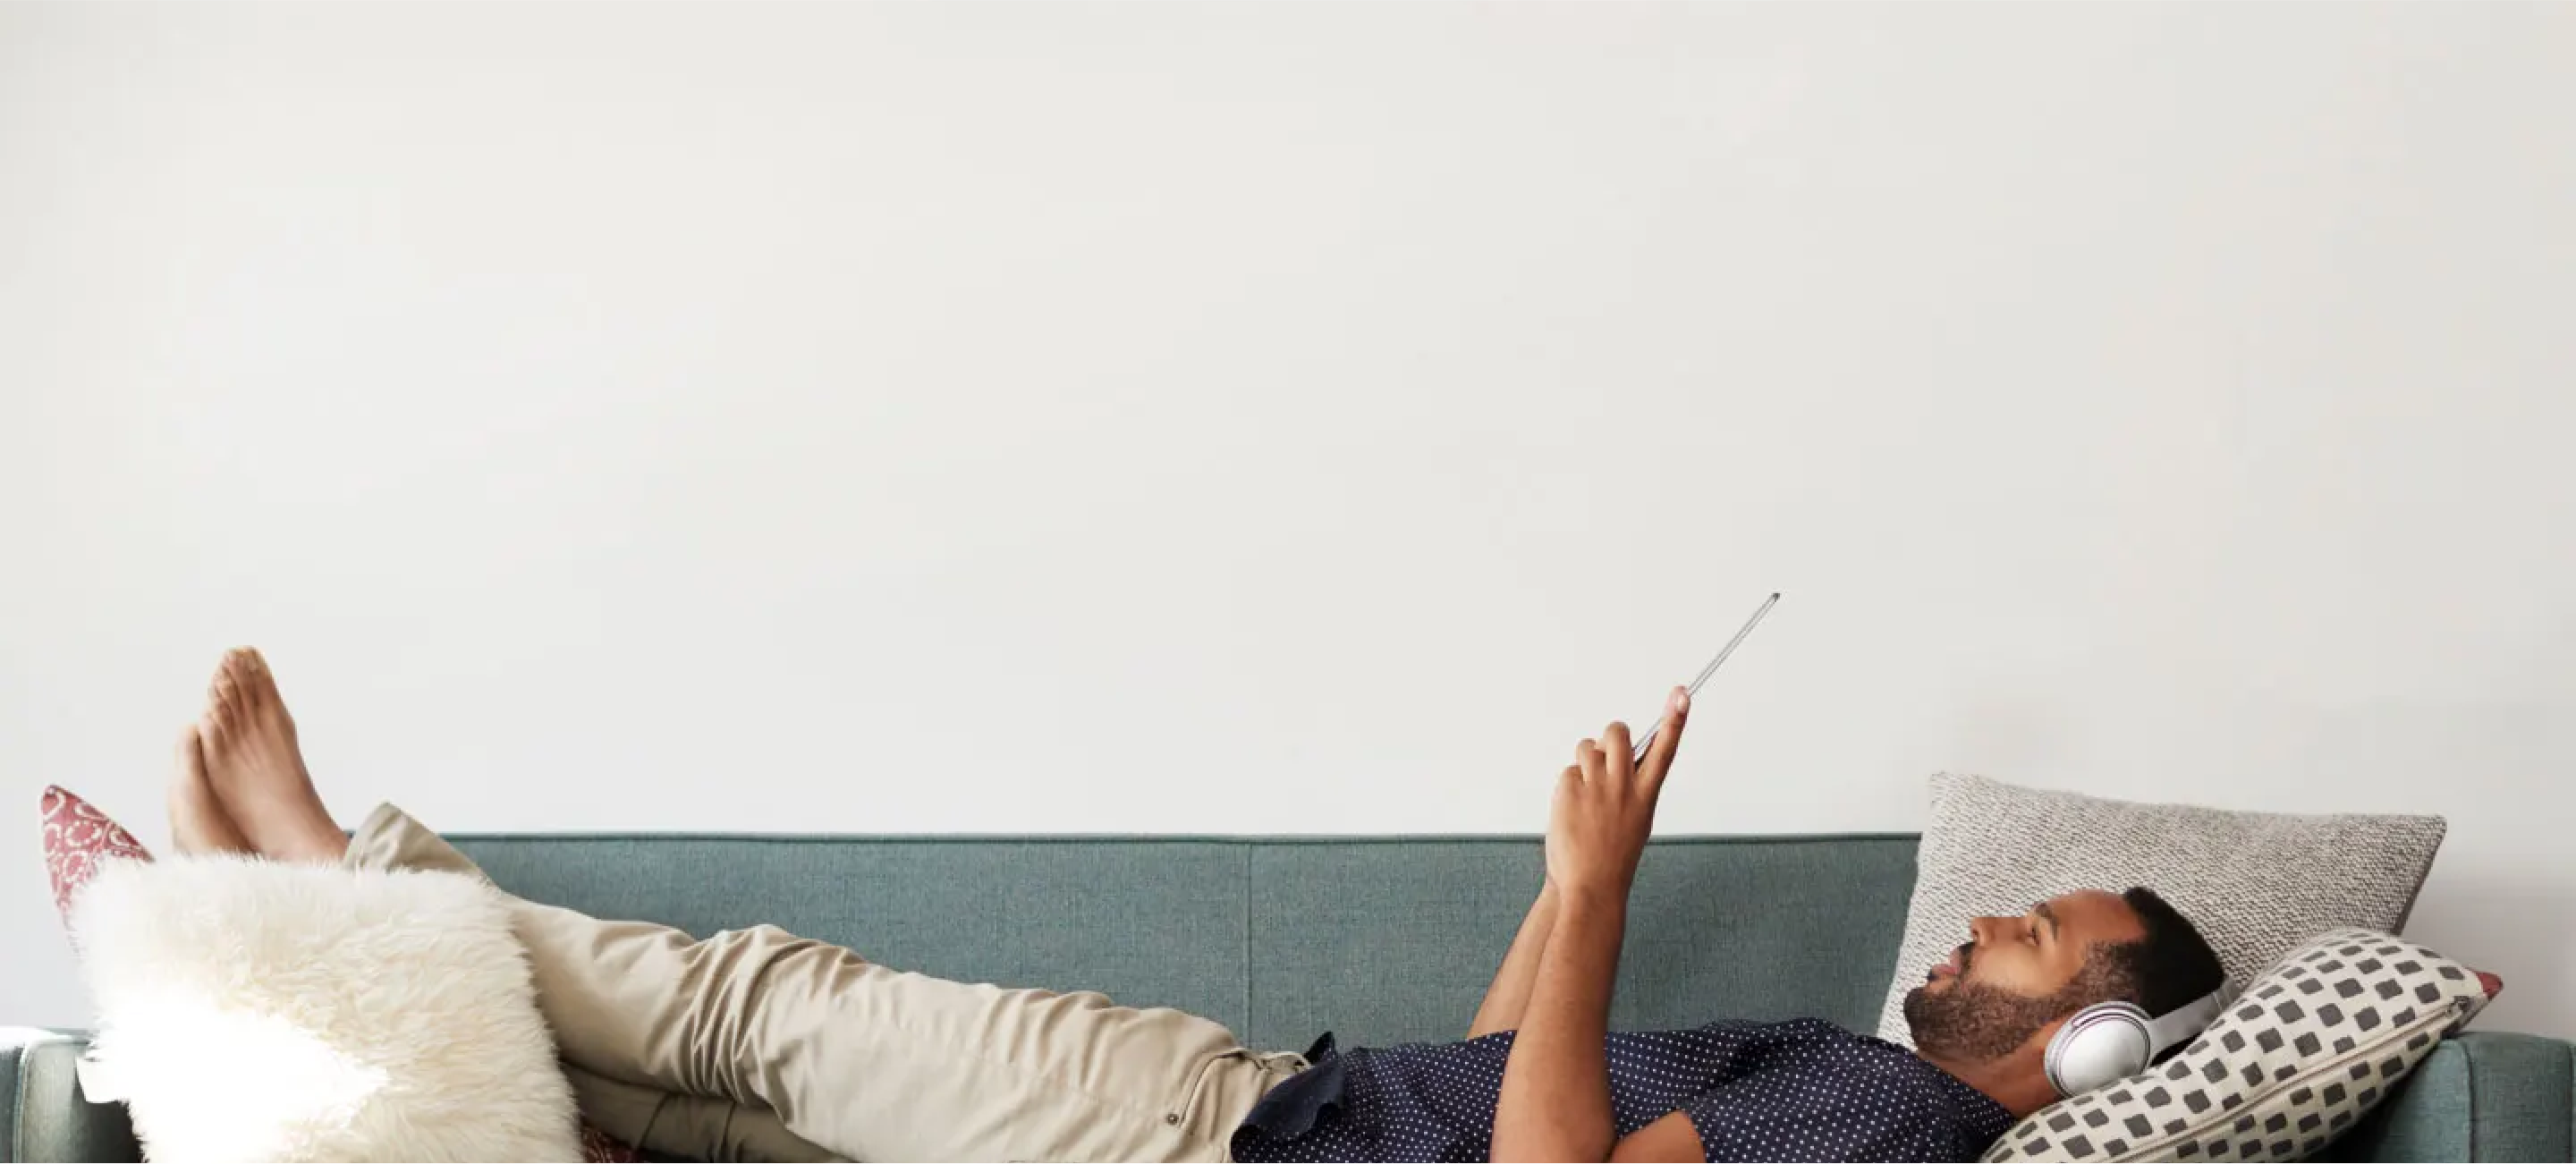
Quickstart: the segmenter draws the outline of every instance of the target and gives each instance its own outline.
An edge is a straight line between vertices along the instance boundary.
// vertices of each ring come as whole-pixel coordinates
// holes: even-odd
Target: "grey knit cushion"
[[[2445,821],[2434,816],[2290,815],[2123,802],[2009,785],[1975,776],[1943,774],[1932,777],[1932,817],[1923,837],[1906,928],[1879,1026],[1880,1037],[1911,1047],[1901,1001],[1966,936],[1968,919],[1981,915],[2018,916],[2039,900],[2074,889],[2149,886],[2192,920],[2215,949],[2231,979],[2242,984],[2312,936],[2341,927],[2399,933],[2446,830]]]

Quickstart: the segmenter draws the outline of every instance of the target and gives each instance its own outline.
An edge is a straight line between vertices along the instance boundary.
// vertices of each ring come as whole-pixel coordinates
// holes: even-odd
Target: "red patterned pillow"
[[[80,797],[57,786],[47,786],[41,798],[42,848],[55,903],[68,931],[72,901],[108,861],[128,859],[149,862],[154,858],[130,833]],[[584,1120],[580,1129],[584,1164],[633,1164],[644,1159],[636,1149],[609,1135]]]
[[[106,861],[120,859],[152,861],[151,855],[130,833],[81,798],[57,786],[47,786],[41,800],[42,850],[55,903],[68,928],[73,897],[95,877]]]

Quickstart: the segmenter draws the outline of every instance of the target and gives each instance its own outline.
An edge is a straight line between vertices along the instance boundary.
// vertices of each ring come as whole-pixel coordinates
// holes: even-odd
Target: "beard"
[[[1902,1009],[1919,1052],[1978,1063],[2002,1058],[2023,1046],[2041,1027],[2069,1012],[2057,995],[2029,997],[1984,984],[1957,980],[1946,993],[1935,995],[1919,986],[1905,996]]]
[[[2020,994],[1980,982],[1970,982],[1965,976],[1970,953],[1963,950],[1961,977],[1955,978],[1948,992],[1935,995],[1925,987],[1914,988],[1904,997],[1902,1011],[1920,1053],[1973,1062],[1985,1062],[2003,1058],[2025,1045],[2043,1026],[2080,1009],[2099,992],[2088,971],[2060,990],[2037,996]]]

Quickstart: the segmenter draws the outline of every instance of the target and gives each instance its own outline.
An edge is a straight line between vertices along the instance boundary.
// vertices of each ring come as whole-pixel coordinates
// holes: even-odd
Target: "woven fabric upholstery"
[[[2242,984],[2310,937],[2332,929],[2353,928],[2399,933],[2445,832],[2439,817],[2245,813],[2175,805],[2139,804],[2019,787],[1972,776],[1934,776],[1932,824],[1924,836],[1905,934],[1876,1027],[1879,1037],[1910,1046],[1901,1006],[1904,994],[1966,937],[1967,919],[1982,915],[2019,916],[2036,902],[2072,889],[2149,886],[2191,919],[2217,952],[2230,978]]]

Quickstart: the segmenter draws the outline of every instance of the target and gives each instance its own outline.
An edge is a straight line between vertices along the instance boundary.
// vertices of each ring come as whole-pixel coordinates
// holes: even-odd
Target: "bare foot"
[[[252,648],[237,648],[225,655],[210,686],[208,707],[196,726],[208,781],[221,806],[259,853],[278,860],[331,862],[343,855],[347,842],[311,784],[297,745],[295,728],[264,659]]]
[[[190,854],[221,853],[250,854],[255,849],[218,802],[208,781],[196,725],[192,724],[181,732],[177,747],[177,762],[168,797],[171,832],[178,852]]]

